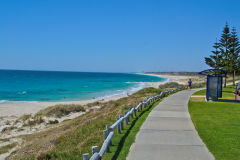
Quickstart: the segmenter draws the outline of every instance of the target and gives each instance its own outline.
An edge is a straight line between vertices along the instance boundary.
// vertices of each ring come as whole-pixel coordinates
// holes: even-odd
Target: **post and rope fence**
[[[151,97],[144,100],[145,101],[140,103],[135,107],[129,107],[129,110],[124,111],[124,115],[119,115],[116,122],[110,126],[111,125],[106,125],[106,130],[103,131],[104,137],[104,141],[100,150],[99,150],[98,146],[92,146],[92,156],[90,157],[89,153],[87,153],[83,154],[83,160],[101,160],[105,152],[110,152],[110,147],[112,144],[112,139],[114,135],[114,131],[117,127],[117,131],[120,135],[123,129],[124,131],[124,122],[126,126],[127,125],[128,125],[130,121],[130,115],[133,120],[134,115],[136,119],[137,116],[137,112],[141,112],[143,110],[143,106],[145,108],[149,106],[153,103],[166,96],[174,92],[181,90],[182,89],[178,88],[173,90],[164,91],[157,95],[155,95]]]

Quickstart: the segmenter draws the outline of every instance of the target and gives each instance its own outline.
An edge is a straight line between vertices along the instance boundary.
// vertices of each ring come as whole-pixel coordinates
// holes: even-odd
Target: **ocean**
[[[46,71],[31,71],[9,70],[0,70],[0,103],[5,103],[9,101],[72,101],[93,99],[97,98],[101,98],[135,92],[146,86],[146,82],[158,82],[167,80],[159,77],[128,73],[121,73],[79,72]]]

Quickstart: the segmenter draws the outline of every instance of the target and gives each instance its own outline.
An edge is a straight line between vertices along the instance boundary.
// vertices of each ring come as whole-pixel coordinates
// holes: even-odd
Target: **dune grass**
[[[106,124],[113,124],[116,120],[116,118],[131,106],[136,106],[137,103],[142,102],[146,98],[159,93],[163,90],[154,88],[145,88],[140,91],[133,94],[127,97],[122,98],[115,101],[104,102],[100,102],[92,104],[87,104],[90,106],[98,105],[100,108],[87,113],[74,119],[62,122],[53,127],[41,132],[37,133],[31,135],[21,136],[23,143],[21,148],[12,154],[6,159],[37,159],[41,160],[48,159],[67,159],[71,160],[78,159],[82,159],[82,153],[91,153],[91,147],[96,145],[101,146],[104,140],[103,136],[103,132]]]
[[[179,84],[176,82],[170,82],[163,84],[159,86],[160,89],[173,88],[184,88],[185,86],[181,84]]]
[[[85,110],[83,106],[74,104],[67,104],[69,105],[63,104],[57,104],[59,105],[52,106],[44,109],[40,111],[35,115],[38,116],[42,116],[51,117],[55,117],[59,118],[63,116],[67,115],[74,112],[84,112]]]
[[[10,144],[0,147],[0,154],[6,153],[7,152],[13,148],[17,145],[17,143],[13,143],[11,144]]]
[[[81,112],[85,112],[85,108],[81,105],[69,104],[70,105],[63,104],[59,104],[57,105],[51,106],[47,108],[41,110],[34,115],[29,114],[25,114],[18,118],[15,122],[15,124],[19,122],[23,122],[24,126],[32,126],[43,123],[44,121],[43,117],[51,117],[60,118],[64,116],[71,114],[69,113]],[[55,124],[59,122],[56,120],[51,120],[50,119],[49,124]]]
[[[240,130],[240,103],[214,102],[205,102],[189,101],[189,111],[193,122],[198,133],[210,151],[214,156],[218,160],[240,160],[240,134],[239,136]]]

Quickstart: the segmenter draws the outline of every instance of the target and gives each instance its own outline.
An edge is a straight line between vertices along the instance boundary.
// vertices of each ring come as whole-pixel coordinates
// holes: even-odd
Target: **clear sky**
[[[0,0],[0,69],[15,69],[48,70],[83,71],[126,72],[155,71],[199,71],[208,68],[204,63],[204,57],[209,55],[216,37],[219,37],[226,21],[232,26],[236,27],[238,32],[240,32],[240,0],[234,0],[154,0],[68,0]]]

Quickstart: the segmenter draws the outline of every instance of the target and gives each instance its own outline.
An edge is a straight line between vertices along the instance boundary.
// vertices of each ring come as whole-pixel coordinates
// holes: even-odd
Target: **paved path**
[[[190,97],[196,90],[186,90],[177,93],[170,96],[164,100],[156,107],[152,111],[142,126],[138,134],[137,135],[135,143],[131,147],[127,160],[211,160],[215,158],[212,155],[208,150],[198,135],[190,118],[188,111],[188,102]]]

